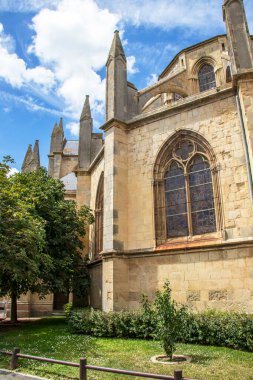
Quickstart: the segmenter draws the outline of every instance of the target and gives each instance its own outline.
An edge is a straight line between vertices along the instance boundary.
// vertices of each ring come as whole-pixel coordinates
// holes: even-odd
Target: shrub
[[[175,350],[175,344],[180,338],[182,334],[183,325],[185,321],[185,316],[187,316],[187,310],[183,307],[178,305],[171,297],[171,291],[168,280],[166,281],[162,291],[156,291],[156,298],[154,303],[156,312],[157,322],[156,335],[163,345],[164,350],[167,356],[171,359]]]
[[[245,350],[253,352],[253,317],[245,314],[233,312],[220,312],[212,310],[196,314],[188,312],[186,308],[176,304],[170,299],[171,295],[167,284],[163,291],[157,294],[156,302],[150,303],[145,296],[142,301],[142,307],[139,311],[104,312],[92,310],[73,310],[69,313],[68,324],[72,332],[101,337],[118,337],[147,339],[158,338],[162,340],[167,355],[173,352],[175,342],[194,343],[200,344],[221,346]]]
[[[222,312],[213,310],[209,310],[198,314],[188,314],[187,329],[183,331],[181,341],[192,343],[196,343],[210,345],[223,346],[238,349],[253,351],[253,321],[252,316],[235,312]]]
[[[68,303],[63,306],[63,307],[66,319],[67,320],[68,320],[70,316],[73,309],[73,307],[72,303]]]

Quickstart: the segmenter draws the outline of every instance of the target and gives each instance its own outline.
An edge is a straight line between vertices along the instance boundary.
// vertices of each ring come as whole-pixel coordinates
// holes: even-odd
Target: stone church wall
[[[173,115],[131,130],[128,141],[128,186],[129,190],[128,197],[128,249],[145,249],[154,247],[154,223],[153,218],[154,212],[153,207],[154,203],[152,186],[153,174],[153,167],[157,153],[167,139],[180,129],[195,131],[206,139],[213,149],[217,159],[219,170],[219,176],[224,228],[226,232],[225,239],[237,239],[253,237],[253,216],[248,184],[246,163],[235,100],[234,96],[230,95],[222,99],[218,97],[207,105],[199,105],[195,108],[179,112]]]
[[[127,309],[134,309],[140,307],[140,296],[145,293],[151,301],[157,289],[161,289],[165,281],[169,279],[172,292],[172,296],[177,302],[185,304],[194,310],[203,310],[207,308],[214,308],[220,310],[235,310],[253,313],[253,243],[241,245],[234,244],[229,246],[200,248],[189,251],[179,250],[172,252],[149,254],[132,254],[125,258],[116,257],[106,264],[115,267],[115,272],[110,273],[114,283],[114,310]],[[111,293],[104,293],[104,306],[108,306],[106,310],[112,309],[112,303],[107,297],[112,297]]]
[[[127,240],[124,241],[124,250],[103,255],[103,309],[107,311],[139,307],[139,299],[144,292],[152,299],[156,289],[161,288],[167,278],[171,285],[173,296],[178,302],[186,303],[195,310],[202,310],[208,307],[225,310],[242,310],[253,313],[253,217],[245,155],[235,97],[232,91],[228,89],[220,93],[213,90],[213,97],[199,102],[194,102],[185,109],[175,109],[165,116],[156,121],[140,121],[135,123],[127,133],[128,145],[127,159],[128,165],[128,230]],[[180,130],[188,130],[199,134],[210,144],[216,157],[218,172],[218,180],[221,204],[222,226],[220,233],[213,241],[206,242],[201,239],[180,248],[173,244],[173,240],[161,247],[155,247],[153,183],[153,168],[159,150],[173,134]]]

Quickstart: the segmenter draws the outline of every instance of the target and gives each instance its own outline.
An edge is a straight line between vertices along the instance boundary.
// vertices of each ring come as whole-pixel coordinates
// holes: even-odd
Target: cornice
[[[127,131],[128,127],[126,123],[126,122],[116,118],[113,118],[109,120],[99,128],[105,132],[114,127],[119,128]]]
[[[253,68],[251,69],[246,69],[237,74],[233,75],[233,82],[235,86],[241,81],[245,81],[246,80],[248,81],[253,79]]]

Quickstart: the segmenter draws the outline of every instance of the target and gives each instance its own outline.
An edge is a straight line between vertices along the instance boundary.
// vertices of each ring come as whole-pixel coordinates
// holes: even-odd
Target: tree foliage
[[[30,173],[18,173],[12,176],[8,177],[10,157],[6,157],[0,165],[0,239],[1,243],[0,250],[0,291],[2,295],[10,295],[16,298],[28,291],[37,292],[42,295],[51,292],[65,292],[75,289],[84,292],[89,282],[85,259],[80,255],[83,247],[82,238],[85,233],[85,226],[93,222],[94,218],[88,207],[83,207],[78,211],[74,201],[64,201],[64,187],[61,181],[49,177],[46,170],[42,168]]]
[[[185,328],[184,323],[187,318],[187,309],[184,307],[177,304],[175,300],[172,299],[171,294],[171,290],[169,280],[164,283],[163,289],[156,292],[156,296],[154,304],[155,305],[157,326],[156,331],[157,338],[161,341],[165,352],[167,356],[171,359],[175,350],[175,343],[178,341],[182,334],[182,330]]]

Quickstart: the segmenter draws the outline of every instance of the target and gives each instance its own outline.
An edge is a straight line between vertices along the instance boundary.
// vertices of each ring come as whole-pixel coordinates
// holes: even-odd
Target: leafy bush
[[[72,303],[68,303],[63,306],[65,315],[67,320],[70,318],[71,313],[73,309],[73,307]]]
[[[236,349],[241,349],[249,351],[253,351],[253,319],[250,315],[234,312],[221,312],[213,310],[209,310],[198,314],[188,314],[187,319],[187,329],[184,330],[180,340],[184,342],[230,347]]]
[[[69,313],[68,322],[70,328],[73,333],[78,333],[100,337],[118,337],[148,339],[161,339],[166,353],[170,356],[173,351],[175,342],[194,343],[200,344],[221,346],[250,351],[253,352],[253,317],[249,315],[235,312],[220,312],[212,310],[196,314],[191,313],[185,308],[174,303],[171,299],[168,285],[168,283],[162,292],[158,292],[154,303],[150,303],[145,296],[143,297],[141,310],[136,311],[106,312],[91,310],[73,310]]]
[[[166,281],[162,291],[156,291],[156,298],[154,303],[155,307],[157,320],[156,335],[163,345],[164,350],[167,356],[171,359],[174,351],[175,351],[175,344],[180,338],[184,325],[187,315],[187,310],[183,306],[179,306],[171,297],[171,291],[168,280]]]

